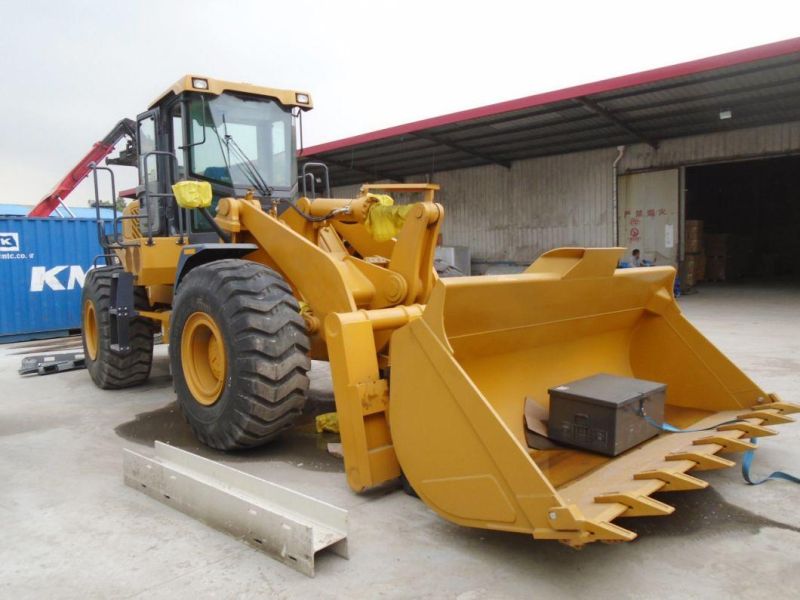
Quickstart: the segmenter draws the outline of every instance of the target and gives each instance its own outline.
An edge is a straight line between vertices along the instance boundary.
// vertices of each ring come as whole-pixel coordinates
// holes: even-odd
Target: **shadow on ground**
[[[722,531],[739,531],[756,535],[762,527],[772,527],[800,532],[800,528],[758,515],[728,502],[715,490],[709,487],[703,490],[688,492],[673,492],[660,494],[659,499],[677,508],[673,514],[665,517],[651,517],[619,519],[615,522],[626,528],[634,531],[641,536],[682,536],[700,532],[707,534]]]
[[[139,414],[132,420],[115,427],[115,432],[124,439],[142,444],[153,446],[155,441],[161,441],[215,460],[224,458],[226,462],[281,461],[307,470],[331,472],[344,472],[342,460],[330,454],[327,450],[328,443],[339,441],[339,435],[328,433],[316,433],[314,419],[317,414],[333,410],[332,406],[321,403],[309,403],[296,426],[277,439],[262,447],[234,452],[220,452],[199,444],[191,429],[181,414],[176,401],[156,410]]]
[[[660,499],[676,507],[675,513],[664,517],[619,519],[614,522],[637,533],[641,536],[631,543],[617,544],[591,543],[577,550],[555,541],[536,541],[520,534],[464,528],[440,519],[435,520],[430,525],[434,530],[423,534],[434,539],[448,540],[449,545],[459,547],[462,552],[479,554],[488,560],[495,561],[504,568],[529,569],[533,563],[553,577],[574,577],[588,570],[618,569],[619,560],[633,556],[630,552],[636,553],[655,548],[666,539],[681,538],[688,544],[707,541],[713,537],[734,534],[757,535],[762,528],[777,528],[800,533],[800,528],[763,517],[729,503],[715,490],[708,488],[700,491],[661,494]],[[403,534],[415,535],[414,531],[410,529]]]
[[[200,445],[174,402],[154,411],[139,414],[132,420],[118,426],[114,431],[124,439],[152,446],[156,440],[168,443],[212,459],[239,462],[280,461],[307,470],[344,473],[343,461],[327,452],[327,443],[340,441],[337,434],[315,433],[314,417],[318,414],[335,410],[330,390],[312,381],[309,403],[298,424],[279,439],[259,448],[232,453],[223,453]],[[665,493],[659,495],[660,499],[676,508],[672,516],[617,519],[616,523],[639,534],[639,544],[649,539],[683,537],[689,539],[727,533],[757,534],[762,528],[777,528],[800,533],[800,528],[758,515],[728,502],[713,487],[698,491]],[[481,550],[542,561],[557,570],[563,565],[574,565],[570,557],[577,555],[575,550],[559,543],[541,541],[527,545],[523,553],[520,534],[464,528],[437,518],[434,528],[442,528],[442,538],[455,535],[465,547],[479,546]],[[146,385],[150,388],[163,387],[165,395],[173,395],[170,376],[154,364],[154,373]],[[608,556],[610,560],[617,553],[608,551],[604,544],[589,544],[579,555]],[[368,493],[365,497],[375,499],[396,489],[396,484]]]
[[[156,410],[139,414],[132,420],[121,424],[115,428],[115,432],[124,439],[153,447],[155,441],[161,441],[215,460],[223,459],[227,462],[281,461],[308,470],[332,472],[343,472],[343,461],[327,452],[328,443],[339,441],[339,435],[327,433],[318,434],[315,429],[314,419],[316,415],[335,410],[328,379],[313,376],[304,413],[294,427],[279,438],[262,447],[234,452],[220,452],[199,444],[191,429],[184,419],[175,400]],[[163,389],[164,399],[175,398],[169,371],[169,360],[166,355],[154,356],[152,373],[144,386],[130,389],[141,391]]]

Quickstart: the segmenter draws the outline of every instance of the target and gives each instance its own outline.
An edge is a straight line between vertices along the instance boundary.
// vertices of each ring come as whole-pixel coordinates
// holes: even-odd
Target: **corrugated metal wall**
[[[443,244],[469,246],[474,261],[528,263],[544,251],[558,246],[579,245],[606,246],[611,238],[611,222],[609,218],[611,190],[611,163],[616,155],[616,149],[602,150],[515,162],[510,170],[494,165],[434,174],[434,181],[442,186],[439,197],[446,211],[443,233]],[[336,197],[353,197],[357,194],[359,185],[334,188]],[[408,182],[426,180],[426,175],[406,178]]]
[[[338,198],[354,198],[359,195],[359,191],[362,184],[353,184],[353,185],[334,187],[333,190],[333,195]]]
[[[441,198],[446,210],[443,237],[444,244],[469,246],[476,261],[530,262],[544,251],[558,246],[607,244],[611,237],[611,221],[609,217],[611,190],[611,163],[616,153],[612,148],[596,151],[515,162],[510,169],[492,166],[436,174],[434,181],[442,186]]]
[[[511,169],[495,166],[486,166],[434,174],[432,180],[442,186],[440,197],[446,209],[443,240],[446,245],[462,245],[470,247],[474,261],[529,263],[546,250],[561,246],[599,246],[612,244],[611,196],[612,192],[612,164],[617,152],[615,148],[597,150],[514,162]],[[785,124],[663,141],[657,151],[644,144],[630,146],[620,164],[620,173],[688,164],[800,152],[800,122]],[[335,188],[336,197],[356,197],[359,185]],[[423,175],[406,181],[426,181],[428,176]]]
[[[657,151],[644,144],[630,146],[620,164],[621,172],[634,170],[651,169],[686,165],[698,163],[734,160],[757,156],[778,155],[800,151],[800,122],[791,122],[782,124],[667,140],[663,141]]]

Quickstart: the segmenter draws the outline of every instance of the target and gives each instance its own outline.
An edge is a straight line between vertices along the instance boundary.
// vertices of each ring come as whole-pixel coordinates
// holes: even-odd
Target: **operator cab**
[[[249,189],[267,206],[275,199],[291,199],[297,190],[296,145],[294,119],[301,111],[313,108],[308,93],[260,87],[187,75],[161,95],[148,110],[137,117],[137,138],[139,161],[139,185],[136,191],[143,217],[142,232],[146,237],[150,226],[153,236],[171,236],[185,230],[192,241],[215,237],[210,223],[195,211],[180,211],[172,195],[172,184],[187,179],[208,181],[213,191],[212,214],[220,197],[243,196]]]

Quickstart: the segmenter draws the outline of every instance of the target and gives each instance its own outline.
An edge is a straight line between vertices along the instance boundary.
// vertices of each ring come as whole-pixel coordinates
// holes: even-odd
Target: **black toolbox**
[[[611,456],[615,456],[659,434],[659,429],[648,423],[642,415],[642,411],[659,424],[663,422],[666,391],[666,384],[644,380],[603,374],[598,374],[549,389],[550,403],[548,422],[548,436],[551,440],[571,446]]]

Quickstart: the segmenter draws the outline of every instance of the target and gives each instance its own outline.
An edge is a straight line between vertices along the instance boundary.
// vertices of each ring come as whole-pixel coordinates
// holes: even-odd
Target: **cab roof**
[[[180,79],[161,94],[149,105],[148,109],[152,109],[163,102],[166,98],[172,95],[177,95],[185,91],[215,95],[219,95],[225,91],[239,92],[259,96],[273,98],[285,106],[296,106],[306,111],[314,107],[310,94],[301,91],[280,89],[258,86],[247,83],[226,81],[199,75],[187,74]],[[198,82],[206,82],[206,87],[198,87]],[[307,102],[300,102],[303,96],[307,98]]]

